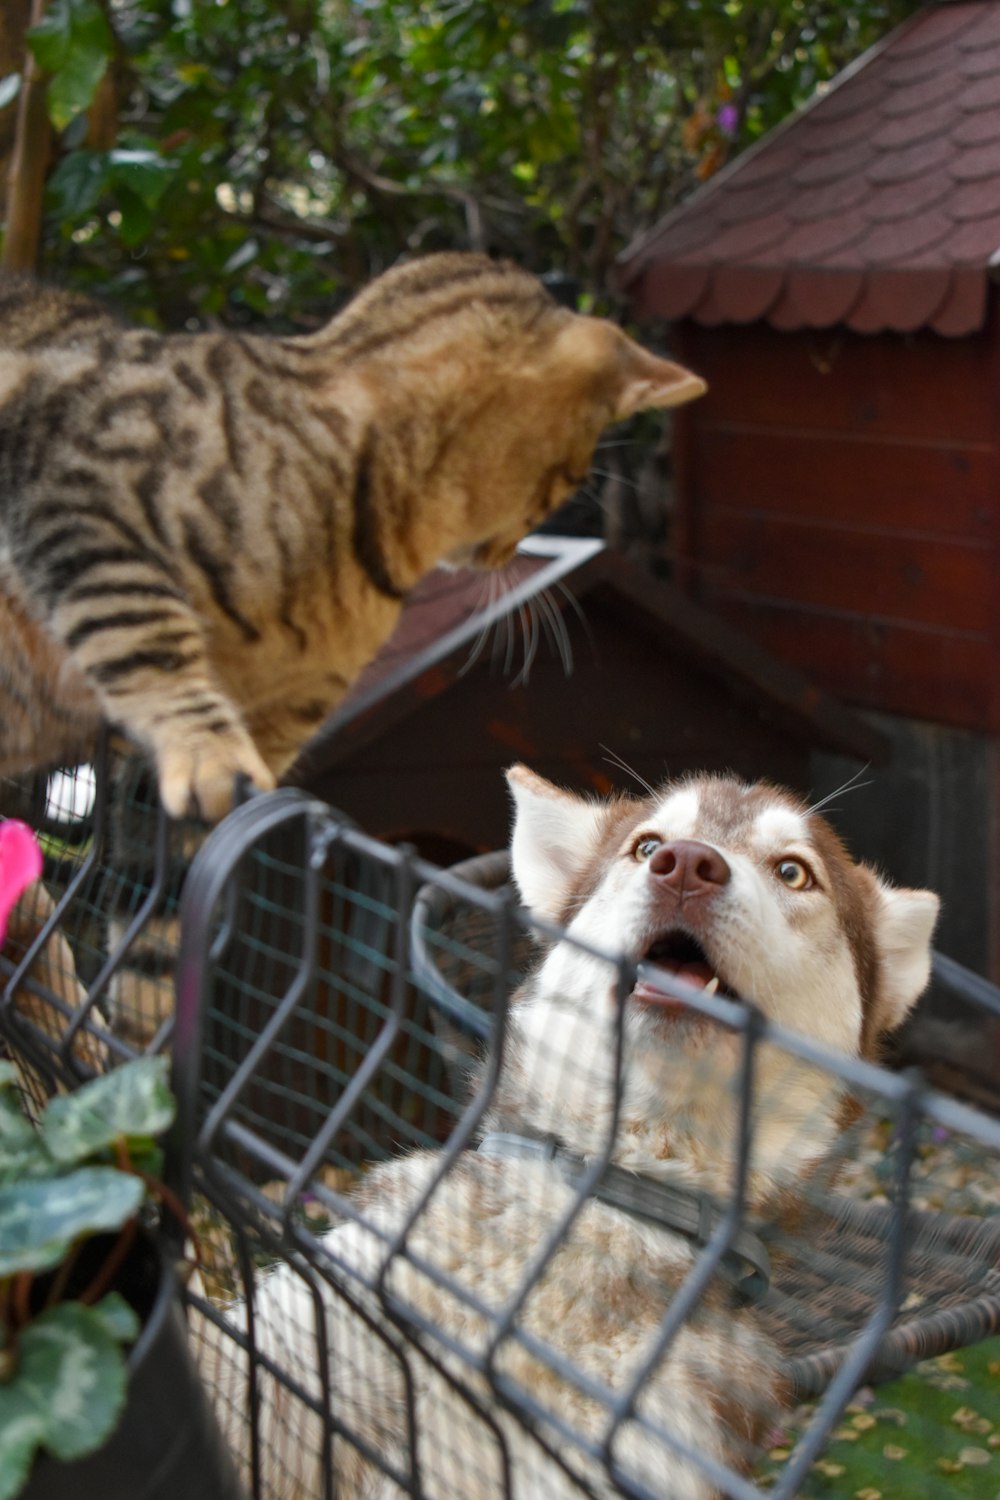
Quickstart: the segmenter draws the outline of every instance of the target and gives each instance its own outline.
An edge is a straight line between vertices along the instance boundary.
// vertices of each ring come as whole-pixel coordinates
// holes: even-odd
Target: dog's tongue
[[[705,988],[715,977],[714,972],[707,963],[698,961],[674,963],[669,961],[654,961],[656,967],[674,975],[684,982],[694,987]]]
[[[692,962],[688,963],[662,965],[669,971],[674,974],[683,981],[695,987],[703,988],[707,986],[715,976],[709,965],[703,962]]]
[[[705,989],[715,981],[713,988],[717,987],[718,981],[711,967],[705,962],[694,961],[677,963],[659,962],[656,967],[695,988]],[[678,1014],[688,1010],[683,1001],[674,998],[654,984],[640,972],[638,979],[633,991],[633,998],[641,1003],[653,1006],[668,1014]]]

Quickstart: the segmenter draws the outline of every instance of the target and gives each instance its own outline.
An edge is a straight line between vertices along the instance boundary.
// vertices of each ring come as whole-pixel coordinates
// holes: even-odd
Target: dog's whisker
[[[656,792],[654,787],[620,756],[606,745],[601,743],[599,748],[605,752],[604,759],[610,763],[616,765],[635,780],[649,796],[656,797]]]
[[[831,804],[833,799],[845,792],[859,790],[871,785],[870,781],[864,782],[859,779],[871,768],[869,762],[839,787],[822,798],[807,809],[806,815],[810,816]]]

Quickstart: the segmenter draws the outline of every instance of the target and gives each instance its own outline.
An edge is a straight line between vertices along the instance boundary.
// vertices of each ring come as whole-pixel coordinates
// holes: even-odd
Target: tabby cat
[[[320,332],[269,338],[229,332],[166,335],[123,327],[90,300],[13,280],[0,286],[0,774],[85,756],[103,718],[152,752],[167,812],[217,818],[228,808],[237,774],[270,788],[392,630],[407,593],[426,571],[442,561],[493,568],[584,479],[603,427],[644,408],[674,406],[703,392],[700,378],[641,349],[611,323],[558,307],[534,276],[481,255],[448,253],[401,264],[370,285]]]

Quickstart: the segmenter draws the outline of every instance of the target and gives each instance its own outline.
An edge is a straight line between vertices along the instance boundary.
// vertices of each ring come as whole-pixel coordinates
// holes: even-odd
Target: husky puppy
[[[578,1190],[586,1166],[608,1159],[639,1185],[668,1184],[726,1203],[737,1159],[742,1035],[693,1005],[690,987],[749,1000],[764,1016],[838,1055],[874,1057],[880,1036],[900,1023],[927,983],[938,900],[931,892],[894,889],[850,858],[831,827],[794,796],[768,785],[705,776],[667,785],[645,799],[582,800],[517,765],[507,775],[514,800],[513,875],[526,906],[563,927],[512,1004],[483,1144],[445,1165],[440,1153],[420,1152],[373,1169],[346,1202],[346,1220],[324,1237],[317,1296],[291,1263],[283,1263],[254,1289],[254,1342],[331,1417],[328,1427],[265,1369],[258,1370],[262,1471],[267,1492],[284,1500],[323,1494],[323,1458],[330,1457],[337,1495],[382,1500],[406,1493],[441,1500],[553,1500],[640,1492],[677,1500],[712,1500],[725,1491],[724,1469],[745,1471],[782,1398],[778,1356],[750,1306],[740,1305],[724,1275],[714,1277],[664,1349],[661,1328],[702,1251],[696,1237]],[[756,1215],[775,1213],[834,1143],[849,1104],[842,1079],[770,1041],[756,1046],[746,1207]],[[231,1388],[219,1405],[240,1421],[241,1392]],[[602,954],[624,954],[633,983]],[[328,1355],[320,1370],[317,1318]]]

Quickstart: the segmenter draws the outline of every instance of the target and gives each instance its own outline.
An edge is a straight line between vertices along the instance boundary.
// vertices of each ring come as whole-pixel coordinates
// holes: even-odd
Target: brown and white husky
[[[508,777],[515,804],[512,871],[525,905],[564,928],[513,1001],[483,1149],[462,1151],[446,1168],[441,1153],[419,1152],[374,1169],[348,1201],[348,1219],[324,1237],[319,1298],[286,1262],[254,1290],[256,1346],[330,1413],[332,1432],[263,1369],[259,1373],[263,1475],[273,1496],[320,1496],[324,1455],[331,1455],[337,1495],[382,1500],[405,1493],[445,1500],[543,1499],[639,1492],[681,1500],[709,1500],[723,1490],[722,1466],[742,1472],[781,1403],[779,1358],[750,1306],[739,1305],[724,1278],[714,1278],[664,1350],[657,1339],[701,1250],[693,1237],[590,1195],[572,1218],[581,1171],[610,1155],[616,1180],[674,1185],[724,1202],[731,1191],[738,1144],[742,1034],[669,990],[672,982],[748,999],[765,1018],[842,1057],[873,1057],[881,1035],[899,1025],[927,982],[938,900],[931,892],[894,889],[849,856],[830,825],[789,792],[727,778],[699,777],[667,785],[645,799],[584,800],[515,765]],[[757,1046],[746,1207],[765,1218],[827,1154],[846,1114],[846,1087],[834,1071],[791,1054],[773,1037]],[[219,1403],[239,1422],[241,1393],[231,1388]],[[635,984],[601,954],[624,954]],[[321,1373],[316,1332],[321,1315],[327,1356]]]

